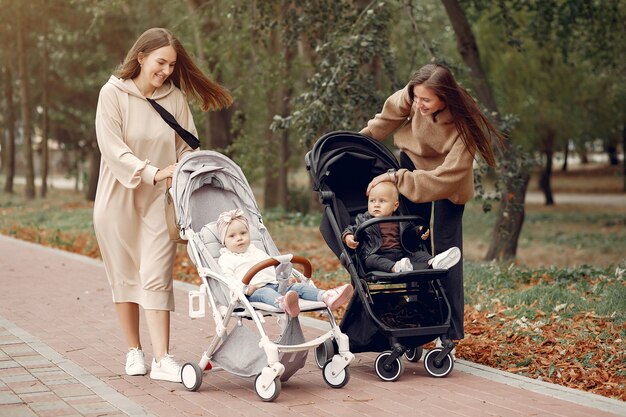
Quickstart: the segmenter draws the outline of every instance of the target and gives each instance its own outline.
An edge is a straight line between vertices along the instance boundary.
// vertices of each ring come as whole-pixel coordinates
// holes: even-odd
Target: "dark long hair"
[[[445,105],[450,111],[456,128],[469,151],[475,156],[477,150],[492,168],[496,163],[491,138],[493,137],[498,144],[502,143],[503,135],[482,112],[475,101],[463,87],[458,84],[448,67],[438,64],[427,64],[413,74],[408,84],[408,93],[411,99],[414,99],[413,86],[420,85],[432,89],[435,94]],[[436,114],[432,114],[435,121],[436,121]]]
[[[229,92],[223,87],[208,78],[195,63],[178,39],[168,30],[162,28],[151,28],[144,32],[135,42],[127,54],[123,62],[118,68],[116,74],[121,79],[132,79],[138,76],[141,70],[138,60],[138,53],[148,54],[164,46],[172,46],[177,54],[176,62],[172,74],[168,77],[174,84],[188,95],[196,99],[201,105],[202,110],[207,111],[211,109],[217,110],[230,106],[233,100]]]

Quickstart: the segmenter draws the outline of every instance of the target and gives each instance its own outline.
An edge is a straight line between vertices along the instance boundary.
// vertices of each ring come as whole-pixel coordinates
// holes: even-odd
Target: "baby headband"
[[[221,244],[224,244],[227,231],[229,225],[235,220],[239,221],[244,224],[247,229],[249,229],[248,219],[246,217],[244,213],[240,208],[239,208],[223,212],[219,215],[216,225]]]

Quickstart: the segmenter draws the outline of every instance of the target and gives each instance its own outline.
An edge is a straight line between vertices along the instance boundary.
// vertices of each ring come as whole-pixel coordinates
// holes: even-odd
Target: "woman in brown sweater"
[[[471,199],[474,193],[473,162],[478,152],[491,167],[496,163],[491,142],[492,138],[499,142],[502,138],[501,134],[482,113],[474,100],[456,81],[449,69],[442,65],[428,64],[417,71],[411,78],[407,86],[393,94],[385,101],[382,111],[369,121],[361,133],[381,141],[393,132],[395,145],[401,150],[401,169],[376,176],[369,185],[366,193],[379,182],[390,181],[396,184],[400,193],[410,201],[408,205],[411,211],[429,221],[433,213],[432,250],[434,256],[455,246],[462,250],[462,219],[465,203]],[[460,262],[450,270],[443,284],[451,305],[451,329],[448,336],[452,339],[464,338],[463,319],[464,302],[463,283],[463,264]]]

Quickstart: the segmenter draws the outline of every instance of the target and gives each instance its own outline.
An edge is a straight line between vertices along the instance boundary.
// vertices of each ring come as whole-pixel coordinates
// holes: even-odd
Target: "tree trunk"
[[[623,176],[623,191],[626,192],[626,125],[625,123],[622,133],[622,156]]]
[[[617,144],[616,143],[612,143],[607,145],[607,151],[609,162],[610,166],[617,166],[619,163],[619,159],[618,155]]]
[[[542,170],[539,181],[539,186],[544,194],[545,200],[545,205],[549,206],[554,205],[554,200],[551,185],[551,179],[553,163],[555,132],[550,128],[546,128],[541,147],[545,157],[545,164]]]
[[[525,208],[524,203],[530,177],[528,174],[524,174],[517,178],[505,178],[505,188],[512,190],[511,194],[503,195],[503,199],[499,205],[498,214],[494,230],[494,237],[493,241],[499,243],[490,245],[484,260],[505,260],[513,258],[516,252],[521,231],[525,216]]]
[[[272,156],[277,159],[275,164],[266,164],[265,186],[264,193],[265,198],[264,207],[269,208],[281,207],[287,210],[288,206],[288,176],[289,148],[289,133],[287,129],[283,129],[278,132],[268,131],[270,143],[275,140],[274,135],[279,135],[278,140],[278,151]],[[270,118],[277,113],[284,117],[290,113],[290,101],[293,93],[293,89],[288,81],[292,62],[294,58],[293,48],[289,45],[283,43],[279,33],[273,31],[271,37],[271,42],[270,46],[275,53],[274,56],[279,56],[282,49],[283,60],[283,64],[278,67],[282,69],[282,75],[278,81],[280,86],[270,94],[274,95],[269,102],[276,103],[277,108],[270,109]],[[277,11],[283,16],[285,12],[285,9]]]
[[[564,159],[561,170],[563,171],[561,172],[567,172],[568,165],[569,151],[569,141],[566,141],[564,148]]]
[[[85,196],[88,201],[95,201],[97,186],[99,175],[101,156],[98,146],[93,146],[90,156],[90,164],[89,181],[87,189]],[[94,140],[95,143],[95,137]]]
[[[207,113],[203,121],[204,133],[199,136],[203,147],[207,149],[224,150],[233,143],[234,134],[230,132],[232,127],[231,122],[236,106],[234,105],[229,108]],[[193,27],[194,41],[196,46],[198,61],[209,68],[213,80],[219,83],[223,81],[220,73],[215,73],[215,68],[211,68],[211,64],[206,57],[204,53],[204,46],[202,42],[202,36],[215,32],[215,25],[209,19],[202,26],[198,18],[209,2],[200,0],[185,0],[186,5],[190,15]]]
[[[545,158],[545,165],[541,173],[539,181],[539,186],[544,194],[545,200],[545,206],[551,206],[555,204],[554,200],[551,185],[552,164],[553,152],[547,150],[544,152]]]
[[[47,19],[43,19],[43,29],[42,74],[42,100],[41,105],[43,110],[42,119],[42,131],[41,174],[41,183],[40,196],[44,199],[47,195],[47,184],[49,165],[48,136],[49,138],[49,95],[48,70],[49,62],[48,39],[48,28]],[[44,8],[47,8],[47,1],[44,1]]]
[[[6,108],[5,107],[6,125],[7,132],[2,150],[3,158],[3,165],[5,177],[5,181],[4,192],[10,194],[14,193],[15,159],[15,117],[13,97],[13,76],[11,66],[7,64],[2,70],[4,74],[4,92]]]
[[[26,178],[25,195],[27,199],[31,199],[35,198],[34,167],[32,141],[31,132],[32,130],[30,112],[30,105],[28,87],[29,80],[26,65],[26,46],[23,11],[24,3],[18,8],[17,25],[17,49],[18,75],[20,83],[21,108],[22,124],[22,132],[24,140],[24,146],[26,165]]]
[[[518,162],[514,153],[511,148],[510,139],[506,138],[502,147],[494,146],[495,152],[499,162],[500,175],[504,182],[494,235],[487,254],[487,260],[497,259],[501,260],[514,258],[516,254],[517,243],[524,219],[524,210],[525,192],[528,185],[529,174]],[[495,113],[499,119],[499,112],[488,81],[481,64],[479,52],[473,33],[463,10],[457,0],[441,0],[445,8],[456,36],[458,49],[465,63],[470,69],[475,91],[480,101],[490,113]],[[523,189],[524,193],[519,192]]]

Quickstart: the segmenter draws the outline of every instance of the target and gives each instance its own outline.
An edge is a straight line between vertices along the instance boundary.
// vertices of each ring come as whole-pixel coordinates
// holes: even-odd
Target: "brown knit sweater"
[[[399,191],[413,202],[426,202],[447,199],[457,204],[464,204],[472,198],[474,193],[473,157],[461,139],[459,134],[453,123],[451,113],[446,109],[437,115],[436,124],[430,115],[423,117],[415,108],[411,112],[412,103],[406,87],[389,97],[384,104],[382,111],[374,117],[360,133],[381,141],[394,132],[394,142],[397,147],[408,155],[416,167],[414,171],[400,169],[397,174]],[[407,118],[411,119],[403,126]]]

